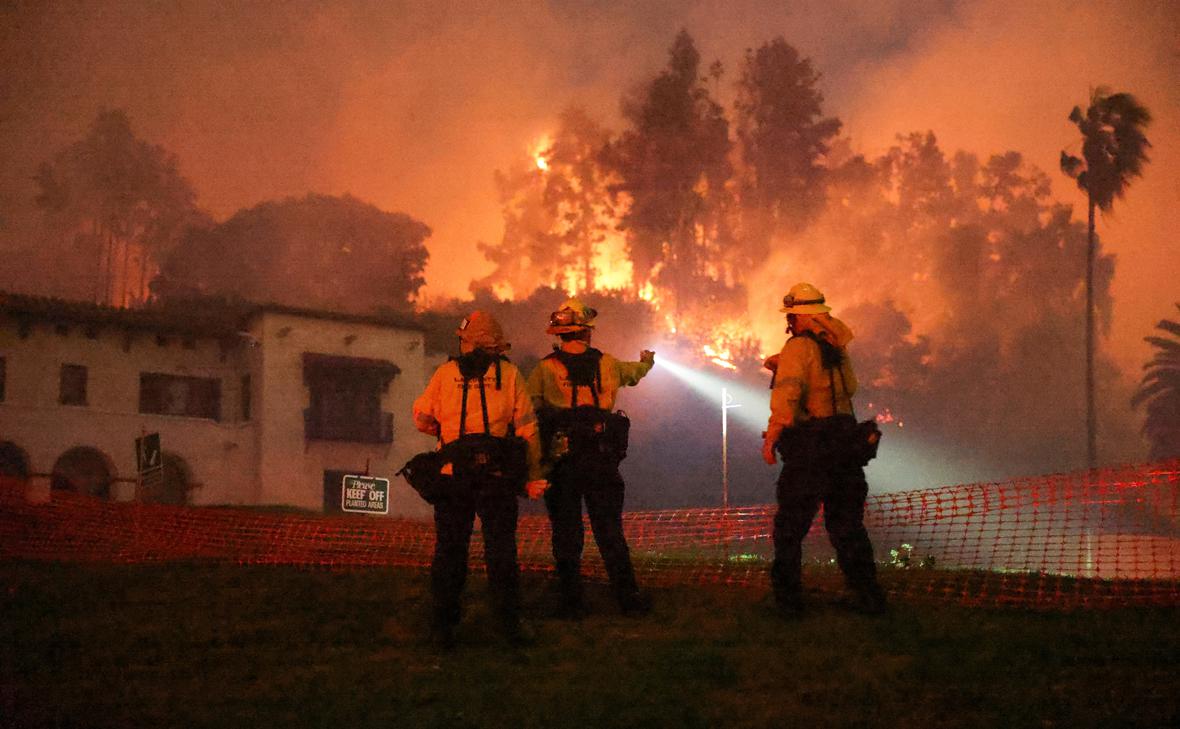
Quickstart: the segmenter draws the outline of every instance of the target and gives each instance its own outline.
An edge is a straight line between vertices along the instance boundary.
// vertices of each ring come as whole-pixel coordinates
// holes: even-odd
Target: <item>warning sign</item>
[[[345,475],[342,480],[341,506],[343,511],[359,513],[384,514],[389,514],[389,479],[355,475]]]

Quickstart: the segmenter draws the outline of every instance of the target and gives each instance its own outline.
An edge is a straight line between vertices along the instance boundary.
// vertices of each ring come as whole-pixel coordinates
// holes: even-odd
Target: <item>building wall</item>
[[[32,474],[50,474],[58,457],[75,446],[91,447],[103,454],[114,479],[112,497],[123,501],[134,498],[136,470],[134,441],[143,432],[160,432],[163,451],[183,458],[195,488],[189,493],[192,503],[250,503],[257,476],[256,425],[238,420],[241,375],[247,373],[246,347],[232,347],[223,354],[220,344],[211,338],[186,342],[177,336],[157,340],[155,333],[131,333],[108,326],[88,331],[83,325],[59,326],[48,322],[33,322],[26,338],[21,338],[16,321],[0,313],[0,357],[5,357],[7,374],[5,399],[0,404],[0,439],[13,442],[26,453]],[[153,372],[221,379],[222,423],[200,418],[138,413],[140,372]],[[62,363],[87,366],[87,405],[59,405],[60,372]],[[48,492],[49,481],[44,477],[34,477],[30,487]]]
[[[129,500],[135,498],[135,439],[145,432],[160,432],[163,450],[184,460],[195,486],[188,494],[193,504],[281,504],[316,510],[323,508],[325,470],[364,472],[391,479],[391,514],[420,517],[431,511],[395,472],[414,454],[432,447],[433,441],[412,428],[411,404],[425,386],[423,339],[422,332],[269,312],[255,315],[244,333],[226,348],[214,338],[186,342],[175,336],[157,340],[155,333],[132,333],[108,325],[88,335],[85,325],[69,325],[61,334],[54,323],[34,322],[24,338],[15,320],[0,311],[0,356],[6,359],[6,397],[0,404],[0,441],[10,441],[26,453],[31,474],[50,474],[59,456],[79,445],[101,452],[113,474],[112,499]],[[304,352],[385,360],[401,368],[381,398],[382,410],[393,415],[393,443],[378,444],[306,440],[303,411],[311,402],[303,371]],[[139,413],[139,377],[145,371],[221,380],[221,422],[200,418]],[[63,363],[87,366],[87,405],[59,405],[60,370]],[[250,375],[251,419],[241,420],[241,376]],[[49,498],[49,478],[34,475],[30,483],[34,498]]]
[[[260,360],[256,379],[259,465],[260,481],[256,500],[261,503],[285,503],[309,509],[321,509],[324,501],[324,470],[363,472],[367,463],[369,474],[391,479],[390,514],[419,517],[431,514],[430,509],[395,472],[414,454],[432,447],[432,440],[414,430],[411,414],[412,402],[424,388],[424,340],[422,332],[355,323],[312,319],[266,312],[253,323],[250,331],[262,345],[255,349]],[[392,379],[381,399],[383,411],[393,414],[393,442],[388,444],[348,443],[305,439],[303,411],[310,405],[310,394],[303,377],[303,353],[313,353],[386,360],[398,366],[402,372]]]

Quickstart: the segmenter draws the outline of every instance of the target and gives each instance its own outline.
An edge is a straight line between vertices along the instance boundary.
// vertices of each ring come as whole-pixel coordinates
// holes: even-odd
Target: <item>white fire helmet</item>
[[[825,305],[825,297],[816,287],[809,283],[801,282],[793,286],[783,298],[783,306],[779,311],[788,314],[819,314],[831,311],[831,307]]]
[[[595,327],[596,310],[587,306],[576,297],[568,298],[556,311],[551,314],[546,334],[559,334],[572,332]]]

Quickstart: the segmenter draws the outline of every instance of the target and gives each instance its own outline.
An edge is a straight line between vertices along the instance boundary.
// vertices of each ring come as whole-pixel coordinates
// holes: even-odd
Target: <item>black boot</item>
[[[623,615],[631,617],[642,617],[648,615],[652,609],[652,601],[649,595],[636,589],[618,594],[618,602]]]
[[[581,577],[579,572],[566,569],[559,572],[559,592],[558,601],[553,614],[555,618],[566,620],[580,620],[586,615],[587,611],[584,599],[584,592]]]
[[[856,589],[852,608],[857,612],[867,615],[884,615],[888,610],[888,604],[884,593],[876,583]]]
[[[801,588],[775,588],[774,593],[776,608],[780,617],[787,620],[797,620],[805,615],[805,607]]]
[[[503,618],[501,622],[504,638],[511,646],[520,648],[533,646],[536,642],[536,636],[535,632],[528,624],[523,622],[516,616]]]

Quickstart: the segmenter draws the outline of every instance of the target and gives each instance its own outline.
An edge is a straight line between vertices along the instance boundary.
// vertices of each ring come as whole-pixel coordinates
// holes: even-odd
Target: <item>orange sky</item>
[[[717,93],[728,100],[742,51],[780,34],[817,63],[829,113],[841,117],[856,149],[872,155],[883,150],[898,132],[933,129],[948,152],[962,148],[983,155],[1016,148],[1051,175],[1058,198],[1083,201],[1056,169],[1058,152],[1077,138],[1066,114],[1099,83],[1138,94],[1154,113],[1152,163],[1121,204],[1099,224],[1108,248],[1118,254],[1112,348],[1123,367],[1134,372],[1148,353],[1140,339],[1164,316],[1176,317],[1180,194],[1174,171],[1180,167],[1180,4],[1167,0],[1131,2],[971,2],[741,1],[368,2],[227,4],[213,2],[149,5],[138,1],[0,5],[0,245],[13,247],[30,220],[24,213],[36,164],[80,135],[101,106],[126,108],[139,135],[173,150],[204,205],[220,218],[264,200],[293,195],[350,192],[383,208],[406,212],[433,227],[427,294],[463,295],[470,279],[487,271],[475,241],[499,239],[501,225],[492,179],[552,125],[564,105],[578,102],[616,129],[620,94],[658,72],[674,34],[683,26],[694,36],[706,63],[719,57],[729,70]]]

